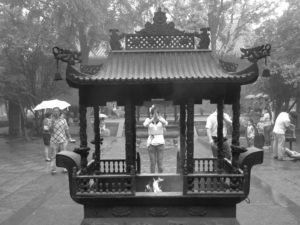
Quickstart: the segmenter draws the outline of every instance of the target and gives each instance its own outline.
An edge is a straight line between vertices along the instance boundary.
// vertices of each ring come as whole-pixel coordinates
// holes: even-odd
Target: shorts
[[[50,146],[50,144],[51,134],[49,133],[43,133],[43,141],[45,146]]]

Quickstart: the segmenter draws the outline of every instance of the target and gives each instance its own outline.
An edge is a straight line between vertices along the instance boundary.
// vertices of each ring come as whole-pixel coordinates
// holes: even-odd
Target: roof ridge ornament
[[[161,7],[159,7],[157,11],[154,13],[153,22],[154,23],[146,22],[145,27],[146,28],[139,30],[141,31],[135,31],[136,34],[145,35],[180,35],[185,34],[185,32],[175,28],[175,26],[174,22],[171,22],[167,23],[167,21],[166,12],[161,11]]]
[[[163,49],[168,50],[186,50],[205,49],[209,49],[210,41],[210,27],[200,28],[201,33],[195,32],[186,32],[183,30],[176,29],[174,22],[167,22],[167,18],[166,13],[161,10],[160,6],[157,11],[154,13],[153,22],[146,22],[145,27],[142,29],[132,34],[126,34],[122,33],[118,34],[119,31],[116,29],[110,29],[111,34],[110,45],[112,50],[122,50],[120,41],[125,35],[125,50],[159,50]],[[197,47],[195,43],[198,42],[198,37],[200,40]]]

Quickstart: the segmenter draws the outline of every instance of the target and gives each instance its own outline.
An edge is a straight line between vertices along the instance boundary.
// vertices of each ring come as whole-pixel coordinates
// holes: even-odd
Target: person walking
[[[217,157],[218,148],[217,143],[217,129],[218,125],[217,118],[217,110],[215,110],[212,114],[208,116],[206,123],[207,137],[208,135],[209,142],[211,146],[213,157]],[[223,116],[223,148],[225,156],[227,159],[231,160],[232,156],[231,149],[226,137],[227,135],[227,124],[232,125],[232,121],[229,116],[228,114],[224,113]]]
[[[45,156],[45,160],[46,162],[50,162],[51,161],[49,157],[50,145],[51,133],[50,135],[51,119],[51,113],[47,112],[46,114],[45,112],[45,117],[43,121],[43,131],[42,133],[44,145]]]
[[[273,144],[272,149],[273,147],[273,155],[274,159],[283,160],[283,158],[285,150],[285,133],[288,128],[291,129],[295,129],[295,125],[291,122],[296,122],[297,116],[296,112],[293,111],[289,113],[285,112],[282,112],[277,116],[273,130],[274,137]]]
[[[54,108],[53,111],[53,115],[51,123],[51,137],[50,141],[51,147],[51,173],[54,174],[56,173],[56,154],[61,151],[65,151],[68,143],[68,140],[73,141],[70,135],[69,130],[66,119],[65,119],[61,116],[61,112],[59,108]]]
[[[157,163],[158,170],[158,174],[163,172],[163,166],[164,144],[165,146],[164,131],[165,127],[168,123],[161,115],[160,117],[159,111],[156,106],[152,105],[149,110],[150,114],[150,118],[146,118],[146,119],[143,124],[146,127],[148,127],[148,133],[149,135],[147,141],[147,146],[149,155],[150,163],[150,171],[151,173],[155,173],[155,168]]]
[[[266,107],[263,111],[262,115],[261,120],[263,124],[263,130],[265,142],[264,145],[268,147],[270,147],[271,143],[271,140],[272,116],[270,109],[269,109]]]
[[[251,119],[249,119],[247,125],[246,134],[246,138],[248,146],[249,147],[253,147],[254,145],[255,129],[254,125],[253,124],[253,120]]]

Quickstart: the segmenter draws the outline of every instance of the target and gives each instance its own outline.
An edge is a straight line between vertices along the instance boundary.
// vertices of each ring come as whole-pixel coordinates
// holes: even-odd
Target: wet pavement
[[[82,221],[83,215],[83,207],[72,201],[69,195],[69,188],[67,175],[58,170],[58,172],[55,176],[51,176],[49,170],[49,163],[46,163],[43,158],[43,147],[41,139],[34,139],[30,142],[26,142],[22,140],[10,140],[2,136],[0,136],[0,225],[31,225],[35,224],[44,225],[64,224],[65,225],[78,225]],[[248,203],[244,201],[237,206],[237,218],[241,225],[263,225],[268,224],[283,225],[295,225],[300,224],[300,161],[276,161],[273,159],[270,151],[266,149],[264,156],[264,164],[253,167],[252,172],[250,194]],[[102,156],[104,158],[120,158],[124,157],[124,139],[121,137],[111,137],[106,139]],[[195,137],[195,156],[210,157],[210,152],[205,137]],[[173,172],[174,168],[172,163],[175,158],[176,148],[172,143],[168,143],[166,150],[166,163],[170,171]],[[149,167],[147,153],[142,142],[140,149],[141,158],[143,162],[142,171],[146,172]],[[78,140],[77,132],[78,128],[74,126],[72,129],[73,137]],[[300,147],[299,136],[297,145],[294,145],[294,150],[300,151]],[[72,149],[76,145],[70,144],[68,149]],[[1,129],[0,134],[6,131]]]

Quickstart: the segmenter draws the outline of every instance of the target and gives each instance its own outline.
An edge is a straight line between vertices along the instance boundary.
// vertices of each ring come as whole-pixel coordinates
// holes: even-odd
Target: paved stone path
[[[69,195],[69,189],[67,175],[59,172],[56,176],[51,176],[49,172],[49,163],[44,162],[42,140],[36,139],[30,142],[30,143],[18,140],[9,140],[0,137],[0,225],[56,225],[60,224],[67,225],[79,225],[83,217],[83,207],[72,201]],[[250,204],[243,202],[237,205],[237,218],[242,225],[263,225],[268,224],[283,225],[295,225],[300,224],[300,161],[296,162],[292,161],[274,161],[269,151],[265,149],[265,157],[263,165],[255,166],[252,171],[251,188],[249,197]],[[105,141],[106,148],[103,153],[103,158],[108,157],[113,157],[118,158],[123,157],[125,146],[121,146],[123,141],[121,137],[112,137]],[[206,138],[195,137],[195,156],[201,153],[202,157],[210,156],[210,152],[207,146]],[[176,151],[176,147],[171,147],[167,150],[170,154]],[[166,164],[172,164],[173,160],[169,156]],[[143,151],[144,163],[147,158],[147,153]],[[297,146],[296,150],[300,150],[300,144],[298,141]],[[141,167],[146,171],[149,166]],[[70,149],[76,145],[69,145]]]

